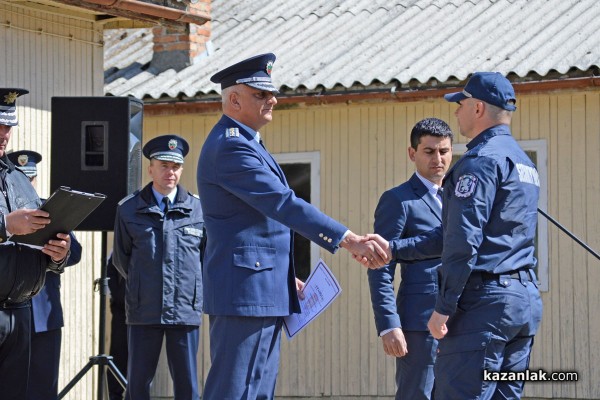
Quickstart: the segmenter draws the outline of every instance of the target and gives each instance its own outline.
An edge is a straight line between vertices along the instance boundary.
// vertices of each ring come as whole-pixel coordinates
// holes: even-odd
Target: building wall
[[[358,233],[371,232],[375,207],[382,191],[406,181],[414,169],[406,150],[409,145],[409,133],[415,122],[425,117],[434,116],[448,121],[457,135],[456,143],[467,142],[459,134],[453,113],[457,105],[440,100],[415,102],[356,104],[290,108],[275,111],[273,122],[260,133],[272,153],[320,151],[321,209]],[[283,397],[358,396],[391,396],[394,392],[394,361],[383,354],[381,342],[375,331],[365,270],[342,250],[334,256],[322,250],[321,256],[332,269],[343,288],[342,296],[305,331],[291,341],[283,338],[281,367],[276,394]],[[600,173],[600,91],[519,95],[518,109],[513,118],[512,131],[518,140],[545,140],[548,152],[548,212],[593,248],[600,249]],[[543,293],[544,317],[533,351],[531,369],[543,368],[548,371],[577,371],[580,375],[578,383],[530,383],[525,387],[528,397],[600,399],[600,388],[595,377],[600,375],[600,321],[591,315],[600,307],[600,293],[596,285],[600,278],[600,263],[555,227],[548,225],[549,265],[549,291]],[[160,134],[173,133],[182,135],[190,142],[191,150],[186,160],[182,183],[191,191],[197,193],[195,178],[198,155],[204,139],[220,115],[214,113],[203,115],[145,116],[144,141]],[[209,366],[209,353],[201,355],[201,376],[205,376]],[[202,328],[203,348],[208,349],[208,326]],[[169,374],[163,365],[160,374]]]
[[[18,99],[20,126],[15,128],[7,150],[32,149],[42,154],[43,160],[38,166],[38,191],[42,197],[48,197],[50,188],[50,150],[51,96],[103,95],[103,52],[100,43],[102,39],[101,30],[90,22],[50,13],[31,11],[17,5],[0,2],[0,57],[2,61],[2,71],[0,75],[0,87],[20,87],[28,89],[31,93]],[[62,299],[65,317],[59,386],[60,391],[88,361],[89,356],[97,354],[99,295],[93,289],[93,281],[100,275],[101,235],[88,232],[76,232],[77,236],[83,247],[82,261],[62,275]],[[96,370],[91,370],[65,398],[70,399],[91,399],[94,393]],[[74,156],[68,154],[69,149],[65,149],[65,157]]]

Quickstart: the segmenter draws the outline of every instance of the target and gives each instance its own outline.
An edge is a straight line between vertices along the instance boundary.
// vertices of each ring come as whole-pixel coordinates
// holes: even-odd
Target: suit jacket
[[[205,312],[212,315],[251,316],[283,316],[300,311],[295,285],[292,246],[292,229],[331,252],[335,252],[347,228],[296,196],[289,187],[281,169],[269,153],[254,139],[253,135],[227,116],[223,116],[208,135],[201,151],[197,173],[198,189],[201,197],[207,235],[207,241],[203,273]]]
[[[45,284],[38,294],[32,298],[32,318],[33,324],[32,331],[36,333],[59,329],[64,326],[63,311],[60,299],[60,292],[61,280],[60,275],[50,271],[46,272],[46,279]],[[78,264],[81,258],[82,248],[73,233],[70,233],[71,239],[71,244],[69,257],[67,262],[67,266]]]
[[[401,280],[397,299],[394,295],[393,282],[397,263],[393,262],[378,270],[368,270],[368,276],[376,326],[378,333],[396,327],[411,331],[427,331],[427,324],[434,307],[438,290],[437,269],[441,263],[440,258],[405,264],[401,264]],[[441,224],[441,211],[439,206],[415,173],[408,181],[382,194],[375,212],[374,230],[387,240],[411,237],[432,229]]]

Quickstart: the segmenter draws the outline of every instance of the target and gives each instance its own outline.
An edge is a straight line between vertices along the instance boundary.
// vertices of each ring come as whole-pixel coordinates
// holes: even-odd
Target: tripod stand
[[[108,284],[107,271],[107,232],[102,230],[101,267],[101,277],[94,282],[98,285],[100,298],[99,335],[99,350],[98,355],[90,357],[89,361],[65,387],[58,395],[58,399],[62,399],[78,382],[94,365],[98,365],[97,392],[97,400],[104,400],[104,384],[106,372],[104,367],[108,367],[111,372],[124,389],[127,384],[126,379],[114,364],[112,356],[105,354],[105,338],[106,316],[106,296]]]

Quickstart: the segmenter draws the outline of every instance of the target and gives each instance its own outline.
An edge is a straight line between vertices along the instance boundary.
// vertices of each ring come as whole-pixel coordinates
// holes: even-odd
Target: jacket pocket
[[[274,306],[275,274],[273,270],[276,258],[276,248],[248,246],[235,248],[233,252],[233,289],[232,297],[234,305]]]

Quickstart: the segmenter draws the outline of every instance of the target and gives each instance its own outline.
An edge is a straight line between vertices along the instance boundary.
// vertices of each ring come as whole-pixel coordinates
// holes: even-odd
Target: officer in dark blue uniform
[[[437,340],[428,332],[427,323],[435,304],[438,291],[438,268],[441,263],[440,258],[410,263],[401,263],[401,278],[397,299],[394,293],[394,281],[397,263],[393,262],[381,269],[368,271],[368,276],[371,298],[377,331],[382,340],[385,353],[396,358],[396,400],[430,400],[434,383],[434,364],[437,351]],[[375,210],[374,231],[386,239],[407,238],[426,232],[440,225],[442,205],[439,189],[452,160],[452,146],[453,134],[448,124],[436,118],[427,118],[416,123],[411,132],[410,139],[411,145],[408,149],[409,158],[415,163],[416,171],[408,181],[383,193]]]
[[[179,183],[183,168],[184,158],[189,149],[188,142],[176,135],[164,135],[150,140],[143,148],[143,155],[151,161],[147,171],[153,180],[147,186],[122,200],[117,207],[114,234],[113,263],[126,281],[126,313],[128,329],[128,362],[126,400],[150,400],[150,384],[155,374],[164,337],[169,367],[174,385],[175,400],[199,400],[196,359],[198,350],[202,308],[202,281],[201,264],[204,224],[199,198],[186,191]]]
[[[32,318],[30,368],[29,375],[35,379],[30,379],[27,389],[27,400],[56,400],[58,395],[58,380],[62,333],[61,329],[64,325],[63,311],[60,299],[60,289],[61,283],[60,275],[47,271],[45,284],[38,294],[32,298],[31,305]],[[8,157],[14,165],[28,177],[34,187],[36,187],[37,165],[43,158],[38,152],[26,150],[9,153]],[[71,235],[71,251],[67,262],[67,266],[75,265],[80,261],[82,248],[72,232]]]
[[[16,99],[29,91],[21,89],[6,88],[0,90],[0,397],[4,400],[22,400],[26,397],[29,369],[31,326],[31,298],[40,291],[44,283],[47,269],[60,274],[67,263],[71,239],[67,233],[59,233],[57,238],[49,241],[41,250],[20,244],[10,239],[14,236],[32,233],[46,226],[50,221],[48,213],[38,209],[41,202],[27,176],[16,168],[6,155],[6,149],[12,133],[12,127],[17,125]]]
[[[444,181],[443,210],[443,243],[440,290],[428,327],[434,337],[441,339],[435,367],[435,399],[487,399],[496,398],[519,399],[522,394],[524,381],[484,381],[484,371],[523,371],[528,368],[533,339],[541,320],[542,304],[533,269],[536,264],[534,244],[540,183],[536,168],[511,135],[509,127],[516,102],[514,90],[509,81],[499,73],[477,72],[470,78],[463,91],[445,95],[446,100],[460,104],[456,114],[461,134],[472,140],[467,145],[467,151],[448,173]],[[396,259],[410,259],[433,255],[441,250],[441,228],[419,238],[392,241],[389,248]]]
[[[386,255],[379,246],[367,245],[346,227],[295,196],[280,167],[263,145],[259,130],[272,120],[277,91],[270,78],[276,55],[270,53],[252,57],[221,70],[210,79],[221,84],[224,114],[209,134],[202,148],[198,165],[197,178],[207,228],[207,245],[204,267],[206,313],[210,314],[210,342],[211,362],[204,393],[204,400],[242,399],[273,399],[279,365],[280,342],[283,317],[300,311],[298,296],[303,284],[295,276],[293,261],[293,230],[333,253],[341,247],[372,260],[379,267],[387,263]]]

